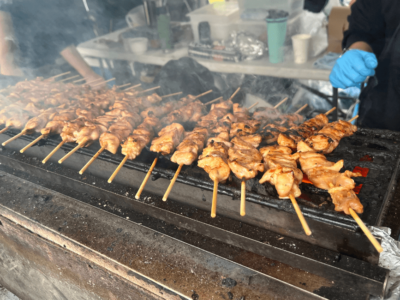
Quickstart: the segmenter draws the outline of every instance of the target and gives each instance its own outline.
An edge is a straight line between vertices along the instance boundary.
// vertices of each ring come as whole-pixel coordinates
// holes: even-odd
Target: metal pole
[[[333,102],[333,106],[337,108],[336,109],[332,114],[333,116],[333,120],[336,121],[338,120],[338,88],[334,88],[333,86],[333,99],[332,97]]]

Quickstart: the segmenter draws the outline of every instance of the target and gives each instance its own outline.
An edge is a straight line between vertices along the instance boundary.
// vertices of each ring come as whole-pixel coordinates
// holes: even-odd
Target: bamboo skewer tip
[[[112,183],[112,182],[116,176],[127,160],[128,158],[128,156],[126,155],[119,165],[108,180],[108,183]]]
[[[140,199],[140,196],[143,191],[146,184],[157,162],[158,158],[158,155],[154,160],[147,173],[141,185],[138,190],[138,191],[135,196],[135,199]]]
[[[0,134],[1,134],[8,130],[9,128],[10,127],[7,127],[3,128],[1,131],[0,129]]]
[[[336,110],[336,107],[333,107],[333,108],[326,112],[325,115],[329,115],[331,113],[335,110]]]
[[[94,161],[95,160],[96,160],[99,155],[105,150],[106,146],[102,146],[98,152],[96,152],[96,153],[85,165],[79,172],[79,173],[81,176]]]
[[[359,118],[359,115],[357,115],[355,116],[348,121],[350,123]]]
[[[294,114],[298,114],[305,109],[308,105],[309,104],[306,104],[303,106],[295,112],[294,113]]]
[[[18,134],[2,143],[2,146],[6,146],[9,143],[17,139],[21,136],[25,134],[27,132],[24,130],[22,131]]]
[[[240,214],[241,216],[245,216],[246,212],[245,211],[246,192],[246,184],[245,180],[242,180],[241,187],[241,197],[240,210]]]
[[[292,203],[300,221],[304,231],[307,236],[310,236],[312,233],[303,215],[297,202],[295,198],[291,193],[290,195],[290,199]]]
[[[176,172],[169,185],[167,190],[164,195],[162,199],[163,201],[167,201],[167,199],[174,185],[181,170],[183,166],[183,164],[180,164]]]
[[[44,137],[42,134],[41,136],[40,136],[26,146],[20,150],[20,153],[23,153],[28,149],[34,145]]]
[[[257,102],[255,103],[246,109],[248,110],[248,111],[253,108],[259,104],[259,102]]]
[[[274,106],[275,110],[276,109],[281,105],[288,100],[289,97],[287,97],[285,98],[279,102],[279,103]]]
[[[73,149],[58,161],[59,164],[61,164],[73,154],[78,150],[83,147],[86,141],[79,143],[74,149]]]
[[[203,104],[205,106],[216,102],[222,99],[223,99],[222,95],[221,97],[219,97],[213,100]]]
[[[214,218],[216,217],[217,204],[218,186],[218,182],[216,179],[214,182],[213,196],[212,201],[211,213],[211,217]]]
[[[62,141],[48,154],[49,155],[44,158],[46,159],[43,159],[42,163],[44,164],[59,150],[65,142],[66,141]]]

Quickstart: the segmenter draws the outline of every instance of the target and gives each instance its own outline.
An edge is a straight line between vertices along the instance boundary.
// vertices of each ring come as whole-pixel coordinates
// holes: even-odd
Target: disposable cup
[[[310,43],[311,39],[311,35],[307,34],[300,34],[292,36],[292,40],[294,56],[294,62],[297,64],[302,64],[306,62],[307,62],[309,54]]]

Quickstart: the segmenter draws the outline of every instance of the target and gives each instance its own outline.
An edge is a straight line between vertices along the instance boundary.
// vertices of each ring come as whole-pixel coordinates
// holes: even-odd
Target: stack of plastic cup
[[[269,61],[272,63],[280,63],[284,61],[284,45],[286,38],[288,12],[281,10],[269,10],[268,15],[266,19],[267,25],[268,44],[269,56]]]

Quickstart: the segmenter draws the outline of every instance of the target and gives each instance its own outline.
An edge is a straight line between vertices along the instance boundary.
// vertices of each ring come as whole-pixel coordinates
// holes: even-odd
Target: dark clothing
[[[375,78],[370,78],[367,86],[360,95],[360,117],[358,123],[361,126],[365,127],[387,129],[400,131],[400,19],[400,1],[384,0],[357,0],[351,9],[351,14],[349,17],[349,29],[344,33],[343,47],[346,48],[358,41],[364,41],[370,45],[378,59],[378,65]]]
[[[18,65],[23,68],[36,69],[45,65],[53,64],[60,52],[70,45],[79,43],[79,32],[83,31],[81,27],[85,12],[82,1],[64,0],[20,0],[0,1],[0,10],[10,13],[13,23],[15,40],[19,49],[18,61]]]

